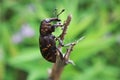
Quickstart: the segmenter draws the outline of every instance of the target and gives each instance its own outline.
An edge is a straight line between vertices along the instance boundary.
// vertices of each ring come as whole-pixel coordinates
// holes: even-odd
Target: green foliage
[[[85,36],[85,39],[81,41],[76,45],[71,54],[70,58],[74,61],[76,65],[75,66],[71,65],[66,66],[64,71],[62,75],[62,80],[120,80],[120,49],[119,51],[120,45],[120,1],[118,0],[4,0],[0,1],[0,9],[1,7],[0,16],[0,70],[0,80],[46,80],[48,76],[48,69],[52,67],[52,64],[43,59],[43,58],[40,53],[39,48],[38,42],[39,36],[39,31],[40,21],[46,18],[53,17],[53,12],[56,7],[59,11],[65,8],[65,12],[61,15],[60,14],[60,19],[62,19],[62,21],[65,21],[68,15],[68,14],[72,14],[72,20],[68,29],[67,35],[65,37],[65,44],[68,43],[72,42],[78,39],[83,36]],[[57,31],[53,34],[55,34],[59,35],[61,31]]]

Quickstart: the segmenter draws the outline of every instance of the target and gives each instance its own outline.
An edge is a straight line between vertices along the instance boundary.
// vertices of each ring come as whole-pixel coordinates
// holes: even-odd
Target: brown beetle
[[[56,53],[58,49],[57,50],[56,43],[56,37],[51,33],[55,31],[55,28],[62,26],[61,24],[56,24],[58,23],[57,22],[61,21],[62,20],[58,19],[58,16],[65,10],[62,10],[57,16],[56,18],[50,18],[46,19],[41,22],[39,32],[40,32],[39,43],[40,50],[42,55],[46,60],[51,62],[54,63],[56,62]],[[56,22],[55,24],[51,24],[51,22]],[[62,54],[60,52],[60,54],[62,58]]]

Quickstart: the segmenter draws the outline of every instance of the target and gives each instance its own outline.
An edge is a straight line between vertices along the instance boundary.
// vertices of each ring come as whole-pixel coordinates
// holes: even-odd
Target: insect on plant
[[[63,58],[63,57],[60,51],[56,46],[56,41],[58,40],[61,45],[62,45],[62,44],[59,38],[54,36],[52,33],[54,32],[57,27],[63,27],[63,25],[59,22],[61,21],[58,17],[60,14],[64,12],[64,8],[60,13],[57,14],[57,10],[56,13],[55,11],[56,17],[50,18],[45,19],[41,21],[39,32],[40,32],[39,41],[39,45],[42,56],[48,61],[54,63],[56,62],[56,54],[57,56],[56,52],[58,51],[60,54],[61,58]],[[54,24],[51,23],[54,22]]]

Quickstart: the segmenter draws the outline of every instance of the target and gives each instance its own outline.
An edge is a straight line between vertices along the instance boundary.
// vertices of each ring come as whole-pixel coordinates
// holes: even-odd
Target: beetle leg
[[[58,53],[59,52],[61,60],[62,58],[63,60],[63,56],[61,51],[57,48]]]
[[[76,42],[69,43],[64,45],[62,40],[58,37],[56,37],[55,40],[57,41],[58,39],[58,41],[60,45],[60,46],[65,47],[67,47],[72,45]]]
[[[62,21],[60,19],[56,18],[48,18],[43,21],[46,21],[48,23],[52,22],[53,21]]]
[[[60,24],[56,24],[52,25],[56,27],[55,28],[59,27],[63,27],[63,24],[59,23]]]
[[[62,46],[63,48],[64,45],[62,41],[59,37],[56,37],[55,39],[57,42],[57,39],[61,47]]]

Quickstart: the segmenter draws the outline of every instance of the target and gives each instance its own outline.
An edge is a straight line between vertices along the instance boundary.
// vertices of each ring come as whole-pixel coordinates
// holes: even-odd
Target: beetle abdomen
[[[54,36],[53,35],[49,35],[47,36],[40,36],[39,42],[40,46],[40,50],[43,57],[47,60],[51,62],[55,63],[56,59],[56,52],[57,48],[56,50],[56,44],[54,38]]]

